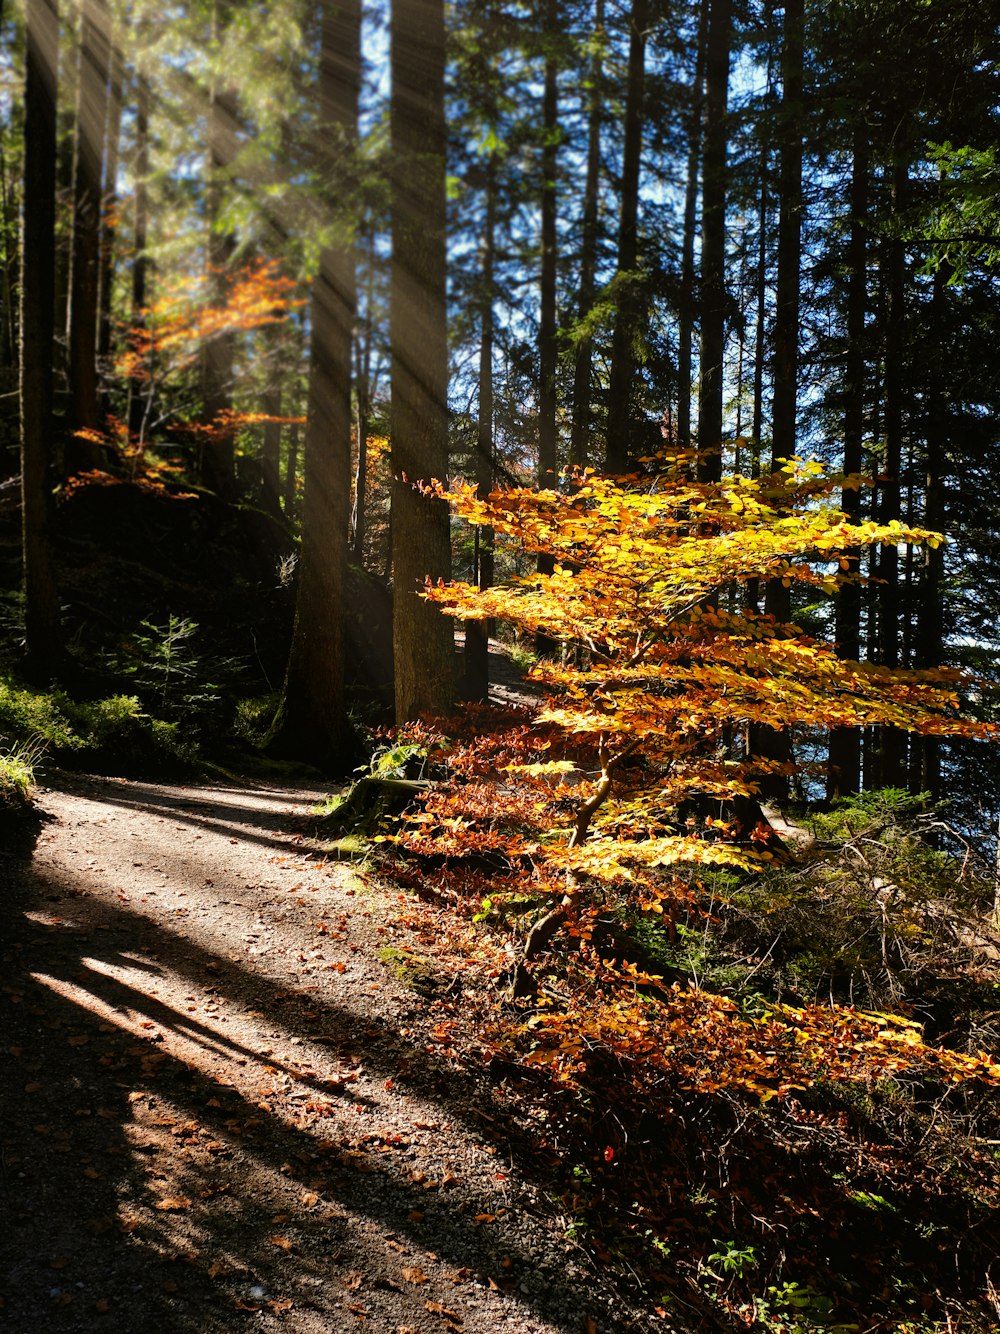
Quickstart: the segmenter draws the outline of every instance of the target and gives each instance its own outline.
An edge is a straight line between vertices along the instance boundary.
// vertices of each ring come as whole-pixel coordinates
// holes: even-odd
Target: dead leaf
[[[276,1314],[283,1314],[293,1309],[294,1304],[291,1299],[281,1299],[279,1300],[271,1300],[266,1303],[269,1308]]]
[[[355,1271],[345,1276],[340,1280],[343,1287],[347,1290],[352,1291],[356,1291],[362,1286],[363,1278],[362,1273]]]
[[[428,1277],[419,1266],[408,1266],[402,1268],[402,1276],[406,1282],[419,1285],[428,1282]]]
[[[97,1300],[95,1303],[95,1309],[100,1313],[107,1313],[110,1308],[110,1302],[106,1299],[102,1298]]]
[[[289,1251],[293,1249],[293,1243],[288,1239],[282,1236],[275,1236],[268,1239],[271,1244],[285,1251]]]
[[[445,1319],[461,1323],[463,1318],[459,1313],[448,1308],[442,1303],[434,1301],[426,1301],[425,1306],[428,1311]]]
[[[166,1212],[188,1210],[191,1206],[191,1200],[185,1197],[181,1197],[167,1196],[158,1201],[155,1206],[155,1210]]]
[[[300,1199],[303,1206],[310,1208],[314,1207],[319,1201],[319,1195],[313,1191],[306,1191],[301,1195]]]
[[[90,1039],[85,1035],[77,1035],[68,1039],[68,1045],[79,1047],[88,1044]]]
[[[584,1334],[598,1334],[598,1326],[596,1321],[593,1317],[587,1316],[584,1319]]]

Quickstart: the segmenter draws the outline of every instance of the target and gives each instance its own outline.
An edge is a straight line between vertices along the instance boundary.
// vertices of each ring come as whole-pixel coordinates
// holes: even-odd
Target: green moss
[[[379,953],[380,960],[389,967],[406,988],[424,997],[433,996],[438,990],[442,981],[441,971],[428,959],[394,947],[384,947]]]

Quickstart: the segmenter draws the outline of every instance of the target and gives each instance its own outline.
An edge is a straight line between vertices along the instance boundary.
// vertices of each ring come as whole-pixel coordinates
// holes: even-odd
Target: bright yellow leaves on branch
[[[883,544],[938,544],[940,535],[897,523],[850,523],[832,501],[833,489],[862,480],[825,477],[819,465],[795,460],[771,477],[700,484],[673,467],[626,484],[587,473],[571,479],[566,491],[500,490],[481,500],[472,485],[431,486],[460,516],[552,558],[553,569],[486,590],[462,583],[426,587],[425,597],[460,619],[496,618],[562,643],[563,652],[532,669],[548,700],[531,716],[474,706],[449,724],[445,774],[403,824],[397,841],[412,852],[441,858],[436,885],[482,896],[486,913],[533,914],[517,976],[530,990],[532,961],[565,929],[576,943],[561,959],[561,985],[534,997],[531,1024],[512,1041],[562,1083],[586,1081],[589,1064],[611,1051],[630,1089],[685,1086],[710,1095],[724,1089],[768,1100],[823,1078],[872,1078],[912,1069],[942,1080],[1000,1082],[996,1061],[930,1049],[911,1023],[839,1007],[770,1006],[765,1016],[743,1014],[732,1000],[644,974],[630,963],[607,959],[593,943],[596,923],[626,902],[671,930],[713,911],[699,895],[698,877],[715,865],[744,872],[783,854],[757,800],[762,779],[789,767],[748,750],[754,724],[785,730],[885,724],[922,733],[980,737],[992,729],[960,716],[961,675],[949,670],[899,671],[839,658],[833,646],[759,612],[755,590],[771,579],[829,592],[857,578],[857,550]],[[430,745],[435,733],[421,725],[410,738]]]
[[[142,315],[142,322],[130,328],[127,347],[114,368],[123,378],[134,381],[162,378],[167,368],[173,374],[191,365],[205,342],[226,333],[246,333],[265,326],[283,322],[294,308],[304,303],[295,297],[296,283],[273,261],[260,261],[249,266],[233,278],[222,302],[214,300],[209,291],[209,278],[204,274],[189,282],[165,289]]]
[[[550,802],[552,820],[562,809],[564,832],[545,835],[543,860],[551,870],[611,879],[680,862],[732,862],[741,866],[768,854],[745,815],[774,761],[746,753],[751,723],[778,729],[886,725],[923,733],[982,736],[991,729],[959,716],[960,675],[952,670],[900,671],[839,658],[833,647],[757,611],[747,590],[774,578],[827,590],[854,578],[848,557],[862,547],[941,542],[940,535],[902,524],[850,523],[830,498],[845,479],[825,477],[819,464],[793,460],[777,473],[757,481],[734,475],[718,483],[696,483],[667,461],[662,471],[627,484],[587,472],[572,479],[567,491],[499,490],[481,500],[473,484],[432,485],[462,518],[512,537],[530,551],[550,555],[555,569],[485,590],[461,582],[426,588],[425,597],[460,619],[499,618],[529,633],[541,632],[567,646],[560,660],[541,661],[532,674],[545,686],[549,700],[535,720],[562,742],[546,760],[583,756],[580,781],[554,790],[550,775],[525,767],[511,787]],[[680,827],[670,813],[696,802],[701,817],[707,799],[721,818]],[[744,801],[743,827],[729,826],[721,817],[725,803]]]
[[[794,463],[781,474],[756,481],[734,476],[718,484],[701,484],[666,473],[627,489],[614,480],[586,474],[566,494],[509,489],[478,500],[471,484],[458,484],[446,493],[455,511],[472,523],[488,525],[555,559],[555,570],[484,591],[460,582],[425,593],[448,613],[467,619],[495,617],[580,647],[583,666],[541,663],[537,673],[554,700],[544,716],[568,731],[591,737],[640,737],[666,749],[661,758],[668,762],[695,737],[703,752],[728,729],[761,722],[778,729],[800,725],[820,728],[884,723],[922,732],[976,734],[981,728],[956,718],[958,676],[952,671],[897,672],[841,659],[827,646],[746,606],[746,587],[754,582],[775,579],[831,590],[847,579],[848,552],[872,545],[938,543],[940,536],[899,522],[850,524],[829,499],[833,483],[817,475],[818,465]]]

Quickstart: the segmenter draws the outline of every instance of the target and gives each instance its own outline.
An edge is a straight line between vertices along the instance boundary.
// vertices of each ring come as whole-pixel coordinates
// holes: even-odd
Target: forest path
[[[411,954],[432,964],[439,937],[434,907],[379,885],[354,866],[325,860],[307,845],[308,808],[325,793],[273,788],[169,785],[58,774],[38,802],[44,821],[33,851],[0,855],[2,1050],[0,1325],[27,1334],[112,1327],[130,1331],[340,1330],[568,1334],[645,1329],[645,1320],[601,1287],[527,1160],[515,1160],[503,1127],[502,1090],[491,1089],[482,1062],[461,1049],[462,971],[440,996],[431,970],[422,996],[400,979]],[[467,968],[481,988],[486,970],[468,934]]]

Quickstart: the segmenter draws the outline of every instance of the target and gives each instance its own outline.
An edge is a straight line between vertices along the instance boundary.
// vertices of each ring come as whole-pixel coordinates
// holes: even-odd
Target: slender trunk
[[[107,79],[110,17],[104,0],[83,0],[80,17],[80,39],[75,137],[74,199],[68,342],[70,400],[65,457],[66,474],[98,466],[103,460],[99,446],[75,433],[98,430],[101,423],[97,361],[102,180],[107,103]]]
[[[924,525],[932,530],[941,531],[945,524],[947,475],[948,417],[946,378],[950,350],[944,337],[948,268],[942,263],[935,275],[929,328],[941,333],[927,341],[932,352],[924,369],[929,402],[924,457]],[[915,667],[930,668],[939,666],[944,657],[945,637],[943,594],[944,590],[943,548],[926,546],[917,554],[920,561],[916,621]],[[911,787],[917,792],[929,792],[934,799],[941,795],[941,742],[936,736],[921,736],[912,738],[913,749]]]
[[[558,30],[558,0],[546,0],[544,26],[546,46],[543,86],[542,143],[540,306],[538,347],[539,367],[538,403],[539,433],[537,479],[540,489],[555,487],[557,467],[556,397],[557,339],[557,313],[556,306],[557,252],[556,226],[557,220],[557,152],[559,140],[557,75],[558,67],[554,48]]]
[[[120,146],[124,77],[124,62],[122,52],[113,32],[109,55],[106,149],[101,215],[100,278],[98,332],[98,349],[99,363],[105,367],[111,353],[113,330],[113,299],[118,205],[117,186]]]
[[[280,460],[282,425],[280,420],[282,409],[281,383],[271,383],[262,396],[262,412],[268,420],[264,421],[261,455],[261,507],[273,517],[280,518],[282,513],[279,496],[280,484]],[[275,364],[269,373],[277,380],[278,368]]]
[[[681,449],[691,448],[692,344],[694,325],[695,248],[699,175],[702,147],[705,71],[710,0],[701,0],[694,74],[689,96],[688,150],[683,221],[681,259],[681,292],[678,326],[678,371],[677,440]]]
[[[589,74],[587,137],[587,159],[582,214],[578,317],[581,323],[590,315],[595,299],[600,189],[600,151],[603,116],[603,59],[605,0],[595,0],[595,39]],[[593,344],[591,336],[579,334],[575,349],[570,452],[572,465],[581,469],[588,464],[591,427],[591,411]]]
[[[367,235],[365,302],[365,314],[358,327],[355,342],[355,370],[357,413],[357,463],[354,487],[354,508],[352,517],[353,557],[356,564],[363,567],[367,532],[367,500],[368,442],[372,397],[372,368],[374,337],[372,309],[375,297],[376,269],[376,237],[374,227],[369,227]]]
[[[802,201],[803,77],[803,0],[786,0],[784,9],[780,133],[778,256],[772,366],[772,471],[778,470],[784,461],[795,456],[798,373],[798,343]],[[751,751],[771,761],[789,763],[792,757],[789,733],[757,725],[751,729]],[[790,588],[781,579],[770,579],[764,587],[764,610],[779,626],[791,622]],[[780,774],[767,774],[761,780],[761,794],[778,802],[788,797],[788,779]]]
[[[283,506],[285,517],[291,521],[297,516],[297,491],[300,430],[299,423],[296,421],[291,423],[289,430],[288,454],[286,464]]]
[[[48,478],[51,448],[55,278],[56,125],[59,18],[56,0],[27,0],[24,123],[25,160],[22,204],[20,362],[22,544],[25,597],[25,633],[29,667],[36,677],[45,679],[56,663],[60,647],[59,602],[52,565],[49,521],[50,487]]]
[[[390,327],[391,355],[392,472],[391,532],[394,588],[394,641],[396,716],[401,723],[426,711],[441,712],[452,702],[454,687],[454,636],[452,622],[419,596],[425,580],[450,577],[450,517],[446,502],[420,494],[412,484],[447,477],[448,461],[446,251],[446,130],[444,113],[445,29],[443,0],[395,0],[391,17],[391,133],[393,154],[391,308]]]
[[[865,321],[867,305],[867,221],[869,178],[869,151],[865,127],[859,124],[854,133],[850,195],[851,221],[847,260],[848,278],[844,399],[844,451],[843,466],[845,474],[861,474],[863,454],[865,367]],[[835,728],[830,735],[827,795],[832,798],[859,791],[861,784],[861,735],[857,728]],[[838,656],[855,661],[861,654],[861,586],[856,581],[843,584],[837,595],[835,634]],[[861,519],[861,489],[853,486],[841,490],[841,508],[853,525]],[[848,576],[860,577],[860,550],[852,549],[845,553],[848,564]]]
[[[478,378],[478,402],[476,472],[477,492],[483,499],[490,493],[493,480],[493,428],[494,406],[493,365],[495,324],[494,308],[495,296],[495,243],[497,188],[495,155],[490,155],[486,170],[486,207],[482,255],[480,340]],[[465,622],[464,690],[469,699],[487,700],[489,692],[489,624],[485,619]],[[475,528],[475,562],[474,579],[480,589],[492,587],[494,572],[493,549],[494,532],[491,528]]]
[[[352,333],[356,308],[356,265],[352,244],[323,250],[312,296],[310,370],[305,441],[302,529],[295,621],[278,730],[271,740],[280,750],[336,763],[345,759],[351,731],[345,700],[345,604],[350,498],[352,411],[351,396]],[[323,0],[319,78],[320,132],[324,142],[352,146],[356,139],[359,109],[361,58],[361,0]],[[353,161],[341,162],[341,182],[351,179]],[[331,188],[330,205],[336,202],[336,192]]]
[[[903,402],[903,374],[905,302],[905,255],[902,241],[895,238],[888,243],[888,285],[885,340],[884,425],[884,448],[881,468],[879,521],[886,524],[901,517],[901,492],[900,481],[904,425]],[[898,548],[888,544],[880,548],[878,563],[877,661],[892,669],[899,665],[899,635],[900,605]],[[877,731],[879,786],[900,788],[904,783],[906,737],[900,729],[883,725]],[[903,209],[907,177],[907,163],[903,150],[896,148],[892,165],[891,206],[894,216]]]
[[[131,325],[134,339],[142,343],[145,337],[147,321],[149,260],[147,253],[149,210],[148,204],[150,91],[147,79],[139,74],[136,84],[134,226],[131,307]],[[128,408],[129,433],[132,440],[142,447],[146,414],[152,391],[152,365],[143,367],[137,358],[135,372],[129,381]]]
[[[632,393],[636,367],[636,341],[643,323],[638,271],[638,229],[639,193],[644,115],[645,54],[648,20],[648,0],[632,0],[622,167],[617,268],[618,298],[612,340],[605,466],[608,473],[626,472],[632,463],[630,444],[632,413]]]
[[[18,226],[13,192],[10,187],[6,157],[2,143],[0,143],[0,221],[4,246],[1,301],[2,305],[2,327],[0,333],[0,367],[11,369],[17,366],[17,350],[19,343],[19,335],[14,293],[16,288],[20,260],[18,246]]]
[[[727,109],[731,32],[731,0],[708,0],[710,9],[706,53],[706,83],[705,124],[702,163],[702,237],[700,319],[700,379],[698,439],[699,457],[698,478],[709,481],[722,478],[723,383],[726,303],[725,266],[727,168]]]
[[[556,376],[558,356],[557,333],[557,153],[560,135],[558,120],[558,67],[555,47],[558,37],[558,0],[544,0],[543,33],[545,54],[543,84],[540,221],[539,325],[538,340],[538,438],[537,483],[539,489],[554,489],[557,481],[557,419]],[[551,654],[556,644],[549,636],[538,632],[535,637],[535,649],[540,654]],[[537,571],[542,574],[551,574],[554,568],[553,556],[543,553],[537,557]]]
[[[236,151],[236,100],[233,88],[213,86],[208,109],[206,210],[208,283],[213,305],[225,305],[230,278],[230,268],[236,246],[236,236],[220,227],[223,198],[223,174],[232,162]],[[232,330],[224,330],[207,339],[203,345],[201,361],[203,422],[213,427],[203,462],[206,479],[220,497],[228,501],[235,496],[235,433],[231,420],[235,340]],[[216,39],[229,16],[228,0],[217,0],[212,14]]]

